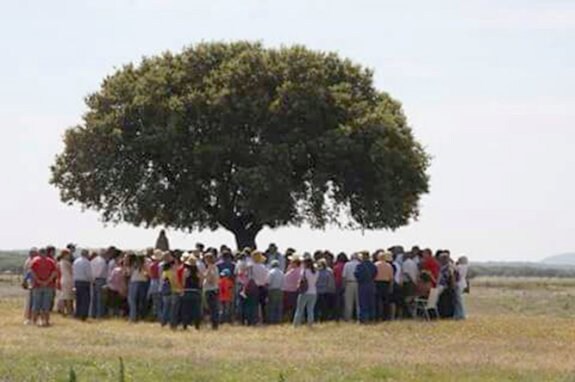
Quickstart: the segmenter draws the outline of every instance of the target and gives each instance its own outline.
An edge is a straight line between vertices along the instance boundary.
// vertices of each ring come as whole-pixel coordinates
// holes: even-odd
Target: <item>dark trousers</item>
[[[89,315],[90,303],[91,287],[91,283],[87,281],[75,281],[75,287],[76,291],[75,295],[76,301],[75,307],[76,305],[75,317],[83,320],[87,319]]]
[[[391,286],[390,282],[384,281],[376,281],[375,285],[376,287],[376,312],[377,319],[382,320],[390,320],[390,306]]]
[[[206,301],[209,309],[210,314],[210,318],[211,324],[213,329],[217,329],[219,325],[219,305],[218,294],[219,294],[217,290],[211,290],[205,292]]]
[[[267,317],[269,323],[275,324],[280,323],[282,319],[283,303],[283,291],[279,289],[269,289],[268,292],[268,313]]]
[[[263,286],[258,286],[259,296],[259,303],[261,314],[261,322],[266,324],[267,320],[267,313],[266,309],[267,301],[268,294],[267,287]]]
[[[320,293],[317,297],[317,302],[315,308],[315,317],[317,321],[322,322],[333,320],[335,317],[334,311],[336,298],[336,293]]]
[[[297,291],[293,292],[290,292],[286,291],[285,290],[283,299],[284,315],[287,318],[288,322],[293,322],[294,317],[297,303],[298,293]]]
[[[258,306],[258,302],[257,297],[250,296],[242,300],[242,304],[243,322],[248,326],[253,326],[257,324],[257,320],[258,314],[257,315]]]
[[[196,291],[186,291],[181,299],[181,319],[184,330],[188,326],[193,324],[196,329],[200,329],[201,319],[201,294],[200,289]]]
[[[368,283],[358,283],[359,307],[359,321],[363,323],[375,320],[375,285],[372,281]]]

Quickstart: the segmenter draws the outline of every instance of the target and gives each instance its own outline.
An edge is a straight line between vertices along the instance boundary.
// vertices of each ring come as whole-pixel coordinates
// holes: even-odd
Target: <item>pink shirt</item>
[[[107,281],[109,289],[117,292],[122,296],[127,296],[127,284],[125,274],[123,271],[122,267],[118,266],[114,268],[109,276]]]
[[[301,268],[292,268],[285,274],[283,287],[283,291],[288,292],[295,292],[298,290],[298,286],[301,274]]]

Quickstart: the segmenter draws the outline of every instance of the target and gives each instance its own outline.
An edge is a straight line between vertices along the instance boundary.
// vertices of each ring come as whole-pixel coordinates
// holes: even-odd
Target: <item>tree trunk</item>
[[[242,229],[233,231],[236,241],[238,250],[242,250],[246,247],[249,247],[253,249],[257,248],[255,239],[260,230],[258,229]]]

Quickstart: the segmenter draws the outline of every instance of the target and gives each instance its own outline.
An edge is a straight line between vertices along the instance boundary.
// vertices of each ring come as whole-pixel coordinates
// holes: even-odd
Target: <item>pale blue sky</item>
[[[250,39],[259,40],[268,46],[299,43],[314,49],[335,51],[375,70],[376,84],[402,102],[415,134],[434,157],[431,169],[431,193],[422,199],[421,220],[395,232],[313,231],[289,228],[262,232],[257,240],[262,247],[272,240],[282,247],[345,249],[374,248],[396,244],[452,248],[455,254],[467,254],[474,260],[537,260],[548,255],[575,250],[575,174],[575,2],[554,0],[378,1],[270,1],[194,1],[146,0],[50,1],[0,0],[0,172],[4,184],[0,191],[0,248],[16,248],[74,241],[86,246],[116,245],[141,248],[154,242],[156,232],[122,225],[104,228],[96,214],[60,204],[57,190],[48,185],[50,163],[62,147],[61,138],[66,128],[81,121],[84,96],[97,89],[102,78],[121,65],[168,49],[175,51],[199,41]],[[170,232],[171,240],[180,247],[190,247],[197,241],[233,244],[233,237],[224,231],[186,234]]]

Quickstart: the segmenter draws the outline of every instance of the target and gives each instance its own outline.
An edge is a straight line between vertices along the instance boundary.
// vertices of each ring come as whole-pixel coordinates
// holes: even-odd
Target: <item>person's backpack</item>
[[[303,294],[306,293],[309,287],[307,278],[305,276],[305,269],[299,281],[298,288],[298,292],[299,294]]]

